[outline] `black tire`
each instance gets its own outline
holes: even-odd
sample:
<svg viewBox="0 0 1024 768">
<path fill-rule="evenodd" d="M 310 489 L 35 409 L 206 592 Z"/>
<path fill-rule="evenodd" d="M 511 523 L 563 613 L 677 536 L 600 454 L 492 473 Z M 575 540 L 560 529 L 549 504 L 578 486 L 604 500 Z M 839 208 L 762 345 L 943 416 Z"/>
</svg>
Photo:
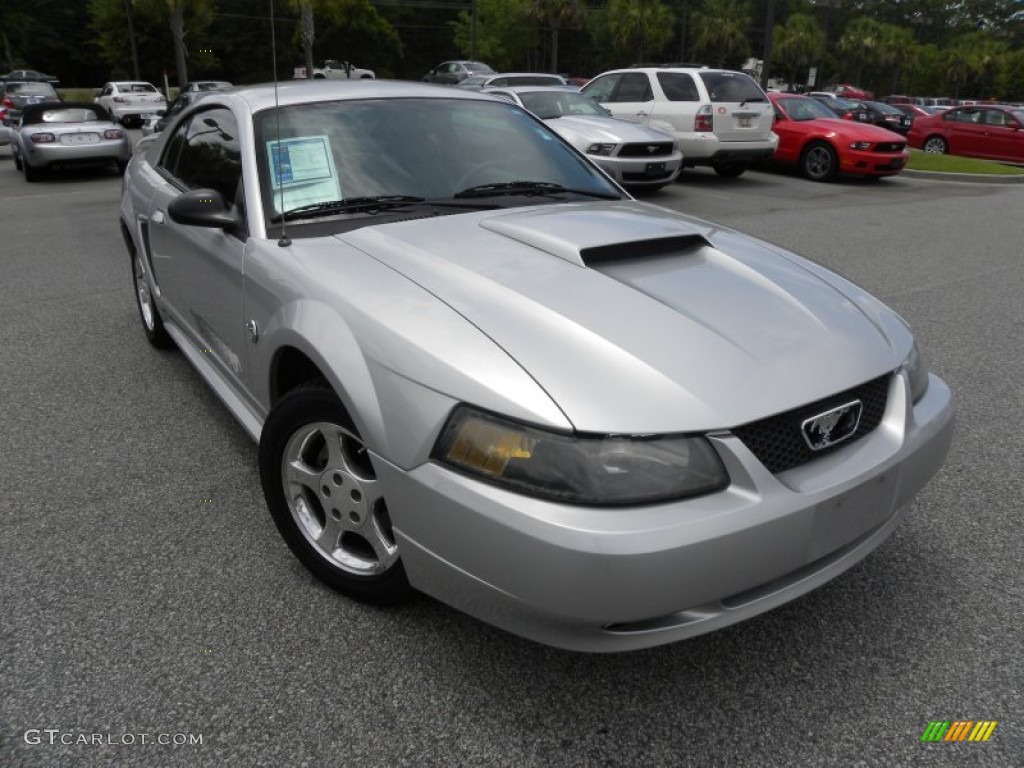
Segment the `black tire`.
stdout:
<svg viewBox="0 0 1024 768">
<path fill-rule="evenodd" d="M 123 232 L 132 262 L 133 284 L 136 305 L 143 330 L 149 343 L 156 348 L 167 349 L 173 347 L 174 343 L 166 330 L 159 312 L 152 295 L 152 288 L 147 271 L 141 257 L 129 239 L 129 235 Z"/>
<path fill-rule="evenodd" d="M 26 182 L 33 183 L 39 181 L 42 175 L 42 171 L 31 166 L 30 164 L 23 160 L 21 164 Z"/>
<path fill-rule="evenodd" d="M 12 153 L 14 162 L 15 168 L 19 172 L 23 170 L 23 165 L 19 153 Z"/>
<path fill-rule="evenodd" d="M 729 163 L 719 163 L 712 165 L 715 171 L 721 178 L 736 178 L 742 175 L 749 167 L 748 163 L 736 162 Z"/>
<path fill-rule="evenodd" d="M 127 115 L 122 117 L 120 123 L 125 127 L 130 129 L 133 125 L 135 119 Z"/>
<path fill-rule="evenodd" d="M 313 575 L 331 588 L 359 602 L 384 606 L 401 602 L 416 594 L 408 581 L 397 548 L 383 495 L 365 447 L 338 397 L 324 381 L 316 381 L 299 386 L 281 398 L 269 414 L 262 431 L 259 449 L 260 474 L 266 502 L 277 529 L 293 553 Z"/>
<path fill-rule="evenodd" d="M 800 170 L 805 177 L 813 181 L 829 181 L 837 175 L 839 168 L 838 156 L 832 146 L 826 142 L 816 141 L 808 144 L 803 150 L 800 160 Z"/>
<path fill-rule="evenodd" d="M 123 176 L 126 170 L 128 165 L 128 161 L 117 160 L 115 162 L 118 174 Z"/>
<path fill-rule="evenodd" d="M 945 154 L 949 152 L 948 143 L 942 136 L 928 136 L 922 144 L 923 151 L 934 154 Z"/>
</svg>

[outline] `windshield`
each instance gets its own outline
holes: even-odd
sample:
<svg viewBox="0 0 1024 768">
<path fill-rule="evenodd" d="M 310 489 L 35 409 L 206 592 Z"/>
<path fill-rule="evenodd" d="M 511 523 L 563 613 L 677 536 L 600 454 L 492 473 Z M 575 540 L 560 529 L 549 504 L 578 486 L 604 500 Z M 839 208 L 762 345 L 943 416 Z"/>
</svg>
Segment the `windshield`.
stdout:
<svg viewBox="0 0 1024 768">
<path fill-rule="evenodd" d="M 339 201 L 387 198 L 389 207 L 436 203 L 446 214 L 472 208 L 524 205 L 571 200 L 589 196 L 619 198 L 622 194 L 593 166 L 519 106 L 503 102 L 447 98 L 398 98 L 321 102 L 270 109 L 255 115 L 255 130 L 264 214 L 269 227 L 279 220 L 281 212 L 306 210 L 322 217 L 379 218 L 381 206 L 366 205 L 343 211 Z M 279 120 L 281 141 L 275 140 Z"/>
<path fill-rule="evenodd" d="M 580 115 L 609 117 L 608 113 L 588 98 L 579 93 L 570 91 L 532 91 L 518 93 L 519 97 L 525 107 L 542 119 L 550 119 L 568 115 Z"/>
<path fill-rule="evenodd" d="M 56 92 L 52 86 L 46 83 L 9 83 L 6 89 L 8 93 L 15 94 L 22 96 L 52 96 L 56 97 Z"/>
<path fill-rule="evenodd" d="M 110 120 L 101 108 L 66 107 L 50 109 L 44 111 L 36 112 L 25 118 L 25 124 L 50 123 L 77 123 L 82 122 L 105 121 Z"/>
<path fill-rule="evenodd" d="M 792 120 L 797 122 L 823 118 L 834 118 L 836 114 L 815 99 L 802 98 L 782 98 L 777 101 L 778 105 Z"/>
</svg>

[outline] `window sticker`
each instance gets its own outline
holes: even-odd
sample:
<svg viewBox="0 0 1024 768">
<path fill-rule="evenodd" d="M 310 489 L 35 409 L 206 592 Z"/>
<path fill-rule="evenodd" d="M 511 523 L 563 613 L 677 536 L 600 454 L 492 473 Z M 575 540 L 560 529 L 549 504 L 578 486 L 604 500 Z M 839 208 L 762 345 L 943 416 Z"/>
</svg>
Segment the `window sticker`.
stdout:
<svg viewBox="0 0 1024 768">
<path fill-rule="evenodd" d="M 266 146 L 272 186 L 272 206 L 278 212 L 308 205 L 340 199 L 342 195 L 329 138 L 325 135 L 287 138 L 267 141 Z"/>
</svg>

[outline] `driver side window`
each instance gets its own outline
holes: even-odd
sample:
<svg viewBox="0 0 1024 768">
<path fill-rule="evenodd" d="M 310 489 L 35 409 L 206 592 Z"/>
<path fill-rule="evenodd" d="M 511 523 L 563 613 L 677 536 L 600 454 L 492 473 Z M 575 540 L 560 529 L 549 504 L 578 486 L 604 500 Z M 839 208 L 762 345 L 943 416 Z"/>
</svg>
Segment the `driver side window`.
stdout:
<svg viewBox="0 0 1024 768">
<path fill-rule="evenodd" d="M 219 192 L 229 206 L 240 202 L 236 199 L 241 178 L 241 159 L 237 122 L 229 109 L 217 107 L 194 114 L 181 125 L 169 141 L 160 165 L 167 175 L 171 176 L 187 189 L 211 188 Z"/>
</svg>

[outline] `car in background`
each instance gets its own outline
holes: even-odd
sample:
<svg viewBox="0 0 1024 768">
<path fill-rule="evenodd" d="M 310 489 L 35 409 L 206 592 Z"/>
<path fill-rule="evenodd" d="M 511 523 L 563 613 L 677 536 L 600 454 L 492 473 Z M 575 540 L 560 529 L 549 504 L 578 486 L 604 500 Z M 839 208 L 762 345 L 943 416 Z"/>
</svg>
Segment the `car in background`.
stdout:
<svg viewBox="0 0 1024 768">
<path fill-rule="evenodd" d="M 26 106 L 13 133 L 11 144 L 15 167 L 23 173 L 27 182 L 36 182 L 49 169 L 75 166 L 113 164 L 122 174 L 132 155 L 132 146 L 127 131 L 115 122 L 103 107 L 94 103 L 80 102 L 47 102 Z"/>
<path fill-rule="evenodd" d="M 53 76 L 34 70 L 19 69 L 21 70 L 13 70 L 3 75 L 0 75 L 0 81 L 15 81 L 46 82 L 55 85 L 59 83 L 59 79 Z"/>
<path fill-rule="evenodd" d="M 875 101 L 858 100 L 854 102 L 859 104 L 867 114 L 867 122 L 904 135 L 909 131 L 912 120 L 902 111 L 891 105 Z"/>
<path fill-rule="evenodd" d="M 847 84 L 838 84 L 840 85 L 830 86 L 824 89 L 825 92 L 833 93 L 840 98 L 856 99 L 863 100 L 874 100 L 874 93 L 865 89 L 855 86 Z"/>
<path fill-rule="evenodd" d="M 60 101 L 61 98 L 51 83 L 43 81 L 6 81 L 0 84 L 0 107 L 3 113 L 0 119 L 6 127 L 10 127 L 17 124 L 21 111 L 27 105 L 50 101 Z"/>
<path fill-rule="evenodd" d="M 224 90 L 234 87 L 232 83 L 227 81 L 206 80 L 188 82 L 182 92 L 187 92 L 189 93 Z"/>
<path fill-rule="evenodd" d="M 483 74 L 494 74 L 495 72 L 490 66 L 482 62 L 467 60 L 454 60 L 444 62 L 433 69 L 422 78 L 423 82 L 454 85 L 474 75 Z"/>
<path fill-rule="evenodd" d="M 878 177 L 895 175 L 902 171 L 909 159 L 905 139 L 900 135 L 880 127 L 855 121 L 839 119 L 818 100 L 794 94 L 769 93 L 769 97 L 775 110 L 774 132 L 779 136 L 779 145 L 771 161 L 796 166 L 806 178 L 816 181 L 830 181 L 840 173 Z"/>
<path fill-rule="evenodd" d="M 731 178 L 740 176 L 754 161 L 770 157 L 777 147 L 778 139 L 772 132 L 773 111 L 765 93 L 753 79 L 745 73 L 719 69 L 643 67 L 614 70 L 600 74 L 581 89 L 581 93 L 607 109 L 615 117 L 665 131 L 674 137 L 683 156 L 684 167 L 711 166 L 720 176 Z"/>
<path fill-rule="evenodd" d="M 394 605 L 421 590 L 458 609 L 533 640 L 580 651 L 623 651 L 678 641 L 763 614 L 820 586 L 861 562 L 896 530 L 914 496 L 941 467 L 951 443 L 955 413 L 950 389 L 928 369 L 906 322 L 869 293 L 813 262 L 723 226 L 634 200 L 545 123 L 517 105 L 477 93 L 395 81 L 262 85 L 215 93 L 189 110 L 128 165 L 118 213 L 141 331 L 153 346 L 176 345 L 255 441 L 265 502 L 284 542 L 316 579 L 356 601 Z M 252 573 L 270 581 L 287 566 L 270 558 Z M 365 640 L 395 623 L 359 628 Z"/>
<path fill-rule="evenodd" d="M 183 90 L 170 104 L 166 110 L 159 110 L 152 114 L 143 117 L 140 128 L 143 137 L 147 137 L 160 132 L 170 124 L 185 108 L 212 93 L 223 89 L 211 89 L 209 90 Z"/>
<path fill-rule="evenodd" d="M 474 90 L 480 90 L 491 87 L 542 86 L 562 86 L 578 91 L 578 87 L 569 85 L 564 78 L 558 75 L 543 73 L 496 73 L 492 74 L 478 74 L 465 78 L 457 84 L 458 87 Z"/>
<path fill-rule="evenodd" d="M 523 86 L 525 87 L 486 89 L 485 93 L 519 104 L 541 119 L 618 182 L 629 189 L 654 191 L 671 183 L 679 173 L 683 158 L 671 134 L 650 127 L 617 119 L 590 99 L 577 92 L 561 87 Z"/>
<path fill-rule="evenodd" d="M 918 117 L 927 117 L 945 110 L 935 108 L 925 107 L 912 103 L 907 103 L 899 102 L 891 105 L 899 111 L 911 118 L 911 122 Z"/>
<path fill-rule="evenodd" d="M 920 117 L 914 120 L 908 136 L 910 146 L 932 153 L 943 153 L 1017 163 L 1024 163 L 1024 108 L 994 105 L 953 107 L 928 117 Z"/>
<path fill-rule="evenodd" d="M 95 99 L 95 103 L 101 105 L 117 120 L 127 127 L 140 124 L 145 116 L 157 113 L 160 110 L 166 110 L 168 104 L 163 94 L 151 83 L 139 81 L 117 81 L 106 83 Z"/>
<path fill-rule="evenodd" d="M 813 91 L 804 95 L 817 100 L 841 119 L 868 122 L 868 115 L 866 109 L 858 102 L 846 99 L 830 92 Z"/>
</svg>

